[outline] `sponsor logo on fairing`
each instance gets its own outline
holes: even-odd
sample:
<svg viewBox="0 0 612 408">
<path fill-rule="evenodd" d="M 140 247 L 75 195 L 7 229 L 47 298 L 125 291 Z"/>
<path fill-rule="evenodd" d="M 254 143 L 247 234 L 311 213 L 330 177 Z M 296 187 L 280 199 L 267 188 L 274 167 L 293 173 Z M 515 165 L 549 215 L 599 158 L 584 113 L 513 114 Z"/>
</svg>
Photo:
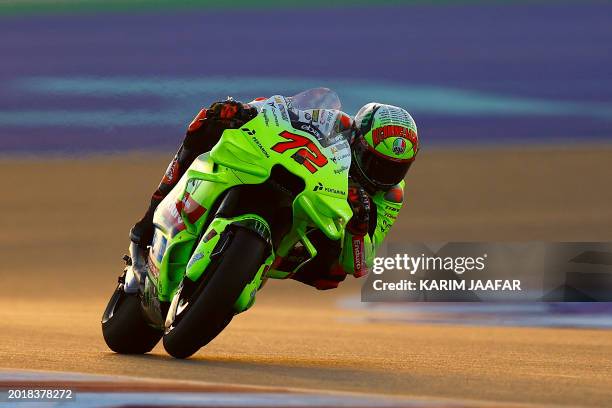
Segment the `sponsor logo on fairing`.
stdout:
<svg viewBox="0 0 612 408">
<path fill-rule="evenodd" d="M 343 191 L 332 187 L 328 187 L 324 186 L 321 182 L 318 182 L 316 186 L 313 189 L 314 192 L 318 192 L 320 191 L 336 195 L 344 196 L 347 194 Z"/>
<path fill-rule="evenodd" d="M 256 130 L 252 130 L 248 128 L 242 128 L 241 130 L 245 132 L 249 135 L 254 135 L 256 134 Z"/>
<path fill-rule="evenodd" d="M 288 116 L 287 111 L 284 105 L 278 105 L 278 109 L 280 110 L 282 119 L 286 121 L 290 121 L 289 120 Z"/>
<path fill-rule="evenodd" d="M 319 117 L 320 113 L 320 110 L 318 109 L 316 109 L 312 111 L 312 121 L 317 122 L 318 122 Z"/>
<path fill-rule="evenodd" d="M 348 170 L 350 168 L 347 166 L 343 166 L 339 168 L 334 170 L 335 175 L 336 174 L 339 174 L 344 172 Z"/>
<path fill-rule="evenodd" d="M 201 253 L 195 253 L 189 261 L 187 267 L 187 269 L 191 268 L 195 263 L 204 258 L 204 255 Z"/>
<path fill-rule="evenodd" d="M 268 158 L 270 157 L 268 152 L 267 151 L 263 146 L 259 140 L 254 135 L 252 138 L 253 141 L 257 146 L 265 157 Z"/>
<path fill-rule="evenodd" d="M 314 126 L 309 123 L 297 121 L 293 121 L 292 125 L 294 129 L 301 130 L 312 135 L 312 136 L 316 137 L 318 141 L 322 141 L 323 139 L 323 135 L 318 128 Z"/>
<path fill-rule="evenodd" d="M 274 102 L 268 102 L 267 105 L 271 108 L 269 109 L 265 109 L 264 107 L 264 112 L 270 111 L 270 112 L 273 116 L 275 126 L 279 126 L 279 120 L 276 113 L 276 106 Z M 265 119 L 268 117 L 266 116 L 263 118 Z M 267 126 L 267 121 L 266 124 Z"/>
</svg>

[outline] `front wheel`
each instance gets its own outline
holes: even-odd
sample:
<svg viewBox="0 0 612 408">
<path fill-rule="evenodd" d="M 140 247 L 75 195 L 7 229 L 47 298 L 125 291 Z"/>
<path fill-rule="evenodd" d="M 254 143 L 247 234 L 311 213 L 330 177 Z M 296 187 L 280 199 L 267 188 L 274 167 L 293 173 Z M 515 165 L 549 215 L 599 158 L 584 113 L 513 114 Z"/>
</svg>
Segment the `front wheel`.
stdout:
<svg viewBox="0 0 612 408">
<path fill-rule="evenodd" d="M 163 330 L 152 327 L 148 324 L 143 314 L 140 296 L 137 294 L 126 294 L 120 284 L 116 289 L 108 303 L 102 319 L 102 328 L 103 336 L 108 347 L 116 353 L 125 354 L 143 354 L 152 350 L 159 341 L 163 334 Z"/>
<path fill-rule="evenodd" d="M 234 305 L 245 286 L 251 282 L 264 261 L 268 255 L 269 249 L 268 243 L 253 231 L 245 228 L 232 228 L 223 234 L 230 234 L 225 238 L 228 240 L 219 256 L 207 269 L 198 282 L 186 282 L 177 298 L 178 307 L 171 307 L 171 323 L 167 328 L 163 340 L 165 350 L 175 358 L 187 358 L 212 340 L 229 324 L 235 312 Z M 187 284 L 195 285 L 196 289 L 192 291 L 184 291 Z"/>
</svg>

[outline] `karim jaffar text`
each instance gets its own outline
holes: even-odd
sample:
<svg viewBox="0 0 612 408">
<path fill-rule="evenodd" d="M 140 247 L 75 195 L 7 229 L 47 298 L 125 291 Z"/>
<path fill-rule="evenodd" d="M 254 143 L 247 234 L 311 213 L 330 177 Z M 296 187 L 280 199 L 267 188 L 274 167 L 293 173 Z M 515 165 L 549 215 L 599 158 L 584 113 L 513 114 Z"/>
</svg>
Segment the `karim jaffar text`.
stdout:
<svg viewBox="0 0 612 408">
<path fill-rule="evenodd" d="M 415 281 L 405 279 L 394 282 L 388 282 L 378 279 L 373 282 L 373 289 L 379 291 L 392 291 L 396 290 L 405 291 L 461 291 L 465 290 L 476 291 L 521 291 L 521 280 L 502 280 L 504 279 L 488 280 L 481 279 L 473 280 L 445 279 L 436 280 L 430 279 L 422 279 Z"/>
</svg>

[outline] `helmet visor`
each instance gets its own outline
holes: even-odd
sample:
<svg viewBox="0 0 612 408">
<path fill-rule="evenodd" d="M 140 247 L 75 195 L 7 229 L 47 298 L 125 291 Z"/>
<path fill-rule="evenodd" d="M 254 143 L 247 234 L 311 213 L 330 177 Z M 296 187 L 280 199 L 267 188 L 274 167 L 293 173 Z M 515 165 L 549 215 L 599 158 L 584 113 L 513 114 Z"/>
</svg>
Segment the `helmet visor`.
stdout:
<svg viewBox="0 0 612 408">
<path fill-rule="evenodd" d="M 386 156 L 372 149 L 362 137 L 355 141 L 353 148 L 353 159 L 364 177 L 379 189 L 388 189 L 399 183 L 405 176 L 413 161 L 412 159 L 408 160 L 397 160 Z"/>
</svg>

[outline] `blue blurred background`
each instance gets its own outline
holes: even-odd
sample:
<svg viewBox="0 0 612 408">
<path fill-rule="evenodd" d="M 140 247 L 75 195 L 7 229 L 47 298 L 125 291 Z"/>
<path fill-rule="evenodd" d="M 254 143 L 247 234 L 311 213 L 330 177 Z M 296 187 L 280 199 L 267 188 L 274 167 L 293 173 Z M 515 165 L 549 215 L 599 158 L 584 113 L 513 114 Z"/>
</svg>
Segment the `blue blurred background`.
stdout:
<svg viewBox="0 0 612 408">
<path fill-rule="evenodd" d="M 243 100 L 277 93 L 289 95 L 313 86 L 329 86 L 338 92 L 349 114 L 370 100 L 400 105 L 414 113 L 424 146 L 520 145 L 604 142 L 612 141 L 612 3 L 592 1 L 497 1 L 493 2 L 455 1 L 411 1 L 340 3 L 328 6 L 322 1 L 257 2 L 240 1 L 227 8 L 205 0 L 177 1 L 23 1 L 5 1 L 0 3 L 0 152 L 84 152 L 138 150 L 173 150 L 181 140 L 187 124 L 200 108 L 228 95 Z"/>
</svg>

